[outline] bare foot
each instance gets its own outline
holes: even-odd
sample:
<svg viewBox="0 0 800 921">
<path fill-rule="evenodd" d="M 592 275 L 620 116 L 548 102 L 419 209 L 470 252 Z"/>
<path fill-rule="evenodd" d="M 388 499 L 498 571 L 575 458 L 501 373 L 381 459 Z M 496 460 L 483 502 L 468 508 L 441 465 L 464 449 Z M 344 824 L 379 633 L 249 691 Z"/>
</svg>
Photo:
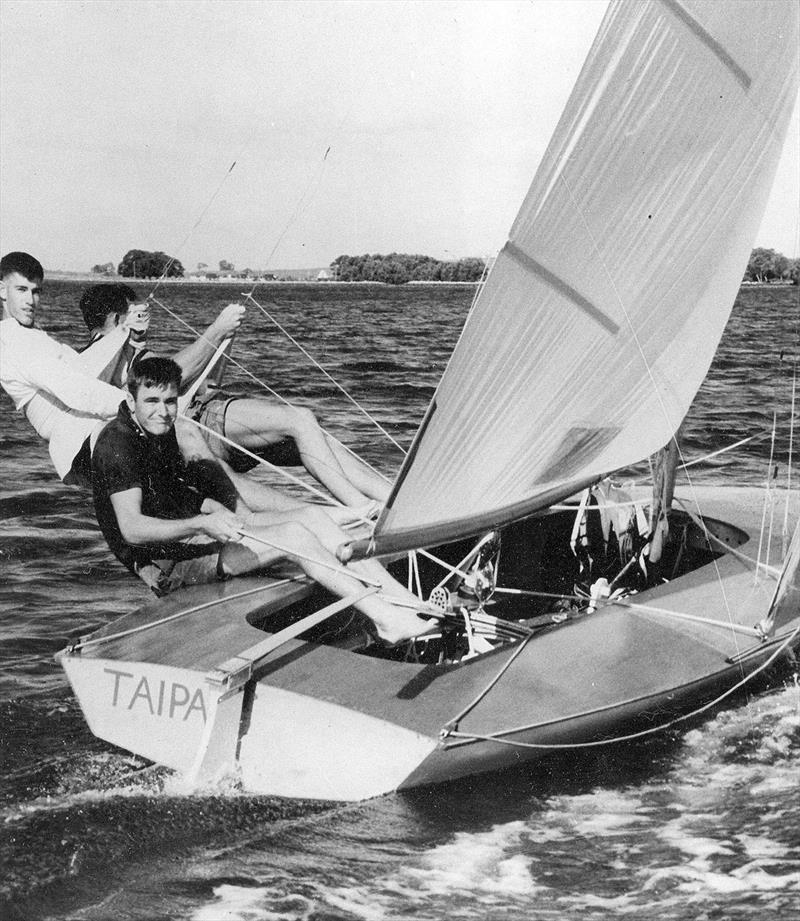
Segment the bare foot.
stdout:
<svg viewBox="0 0 800 921">
<path fill-rule="evenodd" d="M 416 638 L 427 633 L 434 632 L 439 629 L 438 619 L 428 620 L 426 615 L 397 608 L 388 618 L 379 620 L 373 619 L 379 638 L 385 645 L 393 645 Z"/>
<path fill-rule="evenodd" d="M 382 507 L 377 501 L 373 500 L 365 504 L 356 507 L 346 506 L 335 506 L 327 507 L 326 510 L 330 517 L 341 527 L 355 524 L 368 523 L 378 517 Z"/>
</svg>

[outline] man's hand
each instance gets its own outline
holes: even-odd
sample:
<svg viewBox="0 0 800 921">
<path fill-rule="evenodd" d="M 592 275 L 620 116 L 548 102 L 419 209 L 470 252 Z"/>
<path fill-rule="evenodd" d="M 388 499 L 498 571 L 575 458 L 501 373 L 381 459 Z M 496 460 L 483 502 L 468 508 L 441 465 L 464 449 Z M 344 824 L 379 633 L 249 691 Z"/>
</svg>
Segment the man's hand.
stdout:
<svg viewBox="0 0 800 921">
<path fill-rule="evenodd" d="M 149 307 L 145 304 L 130 304 L 126 314 L 121 320 L 121 325 L 130 331 L 145 334 L 148 329 L 151 317 Z"/>
<path fill-rule="evenodd" d="M 234 334 L 240 327 L 244 318 L 246 310 L 245 305 L 235 304 L 229 304 L 223 309 L 215 320 L 213 324 L 216 333 L 223 339 L 227 338 Z"/>
<path fill-rule="evenodd" d="M 200 531 L 214 540 L 225 543 L 229 541 L 238 541 L 241 537 L 242 522 L 235 514 L 221 506 L 213 510 L 201 513 L 197 521 Z M 208 508 L 204 502 L 203 509 Z"/>
<path fill-rule="evenodd" d="M 138 351 L 145 347 L 147 332 L 151 318 L 149 307 L 146 303 L 130 305 L 126 314 L 121 321 L 121 325 L 129 331 L 129 342 L 132 347 Z"/>
</svg>

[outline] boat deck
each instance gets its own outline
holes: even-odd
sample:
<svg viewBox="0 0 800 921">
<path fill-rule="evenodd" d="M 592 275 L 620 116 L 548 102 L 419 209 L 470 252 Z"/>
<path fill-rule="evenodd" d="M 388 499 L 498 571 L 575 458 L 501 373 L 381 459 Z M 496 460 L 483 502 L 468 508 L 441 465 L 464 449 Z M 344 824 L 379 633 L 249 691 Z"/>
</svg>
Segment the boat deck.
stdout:
<svg viewBox="0 0 800 921">
<path fill-rule="evenodd" d="M 570 709 L 570 695 L 577 710 L 586 706 L 586 681 L 591 682 L 592 698 L 599 708 L 635 693 L 654 693 L 730 667 L 730 659 L 758 644 L 756 638 L 731 631 L 729 623 L 751 627 L 765 614 L 775 587 L 775 578 L 754 579 L 753 566 L 727 553 L 714 562 L 680 578 L 629 598 L 631 602 L 718 621 L 719 626 L 685 620 L 639 607 L 614 605 L 539 632 L 504 677 L 505 694 L 488 698 L 471 713 L 467 723 L 474 732 L 492 731 L 517 719 L 509 709 L 509 700 L 535 701 L 536 721 L 555 719 Z M 469 662 L 433 666 L 354 654 L 348 650 L 292 639 L 264 659 L 257 673 L 258 680 L 278 689 L 321 699 L 433 735 L 483 691 L 514 650 L 506 645 Z M 268 621 L 269 614 L 310 596 L 315 585 L 302 577 L 285 583 L 289 570 L 276 576 L 240 578 L 225 583 L 188 589 L 124 617 L 93 635 L 93 639 L 135 629 L 131 634 L 82 649 L 81 656 L 108 660 L 155 663 L 206 672 L 264 640 L 267 634 L 250 623 Z M 763 509 L 763 491 L 724 487 L 694 491 L 703 515 L 734 523 L 750 536 L 737 550 L 755 558 Z M 771 560 L 777 562 L 780 542 L 777 526 L 773 528 Z M 606 666 L 608 662 L 625 663 L 625 679 Z M 800 512 L 798 496 L 791 497 L 790 523 Z M 573 680 L 565 680 L 565 663 L 575 670 Z"/>
</svg>

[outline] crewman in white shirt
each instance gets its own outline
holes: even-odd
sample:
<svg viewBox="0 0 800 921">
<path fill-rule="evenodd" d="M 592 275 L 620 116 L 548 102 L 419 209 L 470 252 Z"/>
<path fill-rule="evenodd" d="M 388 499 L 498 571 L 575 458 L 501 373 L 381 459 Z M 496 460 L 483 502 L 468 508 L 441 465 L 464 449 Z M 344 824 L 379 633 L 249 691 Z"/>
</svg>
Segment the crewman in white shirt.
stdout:
<svg viewBox="0 0 800 921">
<path fill-rule="evenodd" d="M 51 459 L 60 478 L 66 482 L 87 484 L 90 476 L 90 452 L 97 435 L 106 422 L 115 416 L 125 393 L 100 379 L 106 369 L 117 361 L 121 349 L 127 341 L 131 327 L 129 317 L 97 347 L 81 355 L 67 345 L 58 342 L 34 325 L 44 273 L 40 262 L 25 252 L 11 252 L 0 259 L 0 301 L 3 305 L 0 323 L 0 384 L 13 400 L 16 408 L 24 412 L 38 434 L 48 442 Z"/>
<path fill-rule="evenodd" d="M 87 486 L 91 484 L 91 452 L 99 432 L 109 420 L 115 417 L 120 403 L 125 397 L 117 371 L 124 357 L 123 350 L 133 332 L 143 345 L 150 313 L 144 305 L 134 303 L 116 327 L 81 353 L 54 339 L 35 325 L 44 272 L 38 260 L 25 252 L 11 252 L 0 259 L 0 302 L 2 306 L 0 325 L 0 384 L 48 445 L 51 458 L 58 475 L 66 483 Z M 244 308 L 226 308 L 202 336 L 176 356 L 189 380 L 200 369 L 222 341 L 232 335 L 241 323 Z M 181 429 L 181 447 L 186 460 L 203 458 L 213 460 L 213 456 L 200 435 L 187 425 Z"/>
</svg>

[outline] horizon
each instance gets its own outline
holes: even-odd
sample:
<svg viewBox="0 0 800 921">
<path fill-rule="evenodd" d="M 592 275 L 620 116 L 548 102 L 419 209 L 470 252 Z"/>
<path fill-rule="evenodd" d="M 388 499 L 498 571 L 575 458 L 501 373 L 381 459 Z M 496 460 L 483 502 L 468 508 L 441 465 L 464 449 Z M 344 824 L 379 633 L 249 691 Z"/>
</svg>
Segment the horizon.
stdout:
<svg viewBox="0 0 800 921">
<path fill-rule="evenodd" d="M 328 265 L 341 254 L 417 252 L 445 261 L 471 257 L 492 258 L 502 247 L 604 14 L 607 0 L 470 3 L 458 0 L 436 2 L 251 2 L 116 0 L 113 4 L 6 0 L 0 6 L 0 28 L 6 36 L 0 68 L 0 235 L 3 251 L 26 250 L 57 271 L 88 272 L 94 264 L 118 263 L 130 248 L 167 252 L 191 271 L 200 261 L 212 266 L 224 260 L 270 272 Z M 753 245 L 800 257 L 800 119 L 796 105 L 766 213 Z"/>
</svg>

